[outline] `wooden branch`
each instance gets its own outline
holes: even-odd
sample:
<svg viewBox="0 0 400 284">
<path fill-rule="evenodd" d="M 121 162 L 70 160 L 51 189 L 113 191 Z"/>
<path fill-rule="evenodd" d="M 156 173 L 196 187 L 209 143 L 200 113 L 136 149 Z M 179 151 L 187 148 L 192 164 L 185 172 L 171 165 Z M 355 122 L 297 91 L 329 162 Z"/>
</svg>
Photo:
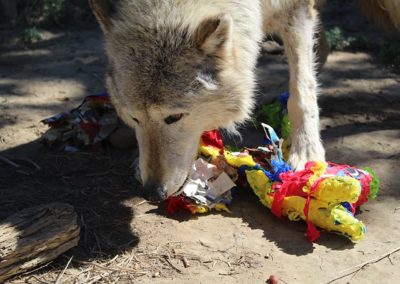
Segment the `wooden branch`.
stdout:
<svg viewBox="0 0 400 284">
<path fill-rule="evenodd" d="M 390 262 L 392 262 L 390 258 L 391 255 L 399 251 L 400 251 L 400 247 L 398 247 L 394 249 L 377 258 L 370 260 L 355 266 L 351 267 L 340 272 L 339 273 L 343 272 L 357 268 L 357 269 L 353 271 L 340 276 L 326 283 L 328 284 L 332 283 L 345 277 L 353 274 L 356 274 L 365 267 L 370 264 L 373 264 L 379 262 L 385 258 L 387 257 L 388 258 Z M 353 277 L 356 275 L 353 275 L 352 279 Z"/>
<path fill-rule="evenodd" d="M 21 211 L 11 216 L 0 223 L 0 282 L 18 274 L 25 272 L 50 261 L 77 245 L 79 240 L 80 229 L 77 223 L 77 216 L 72 206 L 64 203 L 52 203 L 31 208 Z"/>
</svg>

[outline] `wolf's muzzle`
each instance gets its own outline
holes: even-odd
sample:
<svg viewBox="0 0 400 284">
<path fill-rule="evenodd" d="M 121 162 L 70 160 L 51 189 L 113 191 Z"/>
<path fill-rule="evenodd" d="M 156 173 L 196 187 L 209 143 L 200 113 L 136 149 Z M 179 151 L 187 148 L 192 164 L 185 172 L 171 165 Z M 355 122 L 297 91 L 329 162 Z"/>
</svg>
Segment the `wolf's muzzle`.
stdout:
<svg viewBox="0 0 400 284">
<path fill-rule="evenodd" d="M 167 197 L 167 193 L 162 185 L 159 184 L 154 182 L 149 182 L 144 185 L 144 189 L 143 196 L 147 201 L 152 202 L 159 202 L 164 201 Z"/>
</svg>

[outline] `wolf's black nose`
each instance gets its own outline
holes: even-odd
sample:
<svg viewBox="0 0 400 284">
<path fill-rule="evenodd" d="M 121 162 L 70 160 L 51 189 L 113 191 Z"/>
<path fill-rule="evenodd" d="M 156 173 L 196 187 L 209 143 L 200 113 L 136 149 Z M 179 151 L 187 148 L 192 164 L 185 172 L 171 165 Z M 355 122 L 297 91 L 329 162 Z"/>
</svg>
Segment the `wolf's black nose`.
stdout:
<svg viewBox="0 0 400 284">
<path fill-rule="evenodd" d="M 149 182 L 145 184 L 144 189 L 143 197 L 148 201 L 151 202 L 159 202 L 163 201 L 167 198 L 167 194 L 165 190 L 164 191 L 164 187 L 157 183 L 153 182 Z"/>
</svg>

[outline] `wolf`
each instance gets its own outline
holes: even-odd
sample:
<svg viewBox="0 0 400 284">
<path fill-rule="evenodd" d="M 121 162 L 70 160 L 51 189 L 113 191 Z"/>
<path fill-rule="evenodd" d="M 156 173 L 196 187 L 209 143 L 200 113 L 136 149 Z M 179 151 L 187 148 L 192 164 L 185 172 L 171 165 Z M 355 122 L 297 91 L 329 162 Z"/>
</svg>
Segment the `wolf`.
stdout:
<svg viewBox="0 0 400 284">
<path fill-rule="evenodd" d="M 301 169 L 307 160 L 325 160 L 325 154 L 319 131 L 319 111 L 317 101 L 318 88 L 315 73 L 315 56 L 313 50 L 316 31 L 319 23 L 315 0 L 309 0 L 95 0 L 89 0 L 92 9 L 104 33 L 108 65 L 106 76 L 106 85 L 118 113 L 125 123 L 135 129 L 139 147 L 139 167 L 144 189 L 144 197 L 150 201 L 159 202 L 178 192 L 185 183 L 192 163 L 197 153 L 197 148 L 202 132 L 222 127 L 232 131 L 250 117 L 254 104 L 254 91 L 256 87 L 255 68 L 261 42 L 265 34 L 277 34 L 282 38 L 290 69 L 290 98 L 288 102 L 289 117 L 292 129 L 290 134 L 291 148 L 289 162 L 294 169 Z"/>
<path fill-rule="evenodd" d="M 204 131 L 219 128 L 232 129 L 249 118 L 254 104 L 255 68 L 261 40 L 266 33 L 279 33 L 285 44 L 290 66 L 290 89 L 291 95 L 288 105 L 290 120 L 292 126 L 290 164 L 298 170 L 309 159 L 324 160 L 324 150 L 320 138 L 318 126 L 317 84 L 314 73 L 313 38 L 317 22 L 313 1 L 275 0 L 249 1 L 223 0 L 122 0 L 118 1 L 90 0 L 91 6 L 104 31 L 109 64 L 106 81 L 113 102 L 121 118 L 129 125 L 135 128 L 139 147 L 139 165 L 146 199 L 153 201 L 159 201 L 178 191 L 185 181 L 196 153 L 199 138 Z"/>
</svg>

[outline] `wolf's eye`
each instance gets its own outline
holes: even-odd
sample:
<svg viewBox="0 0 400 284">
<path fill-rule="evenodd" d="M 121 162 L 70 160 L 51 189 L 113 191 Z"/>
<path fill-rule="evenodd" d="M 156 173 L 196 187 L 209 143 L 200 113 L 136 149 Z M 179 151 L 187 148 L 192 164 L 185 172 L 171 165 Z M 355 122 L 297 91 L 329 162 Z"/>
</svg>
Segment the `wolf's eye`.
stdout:
<svg viewBox="0 0 400 284">
<path fill-rule="evenodd" d="M 138 124 L 139 124 L 139 120 L 137 118 L 133 117 L 131 117 L 133 121 L 137 123 Z"/>
<path fill-rule="evenodd" d="M 164 120 L 166 124 L 170 125 L 171 124 L 175 123 L 182 119 L 184 115 L 183 113 L 179 114 L 176 114 L 169 116 Z"/>
</svg>

